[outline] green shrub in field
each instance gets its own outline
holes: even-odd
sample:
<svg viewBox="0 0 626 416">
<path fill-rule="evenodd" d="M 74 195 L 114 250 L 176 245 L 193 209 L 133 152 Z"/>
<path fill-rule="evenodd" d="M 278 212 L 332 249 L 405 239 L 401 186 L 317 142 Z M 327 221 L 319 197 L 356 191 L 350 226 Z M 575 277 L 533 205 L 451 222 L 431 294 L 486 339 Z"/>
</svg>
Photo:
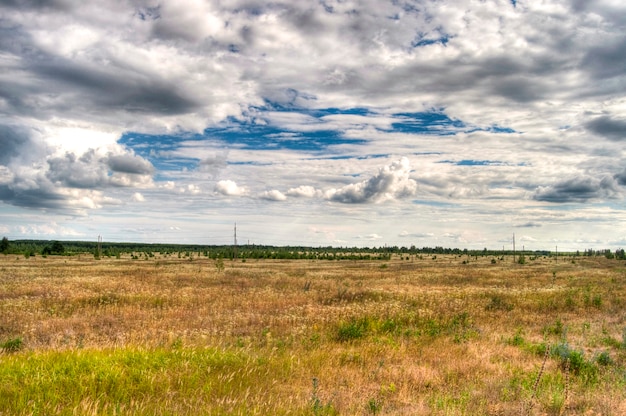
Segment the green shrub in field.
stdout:
<svg viewBox="0 0 626 416">
<path fill-rule="evenodd" d="M 366 317 L 357 319 L 354 318 L 347 322 L 343 322 L 338 325 L 336 337 L 338 341 L 344 342 L 359 339 L 364 337 L 370 328 L 370 319 Z"/>
<path fill-rule="evenodd" d="M 18 337 L 16 338 L 10 339 L 0 345 L 0 348 L 6 352 L 15 352 L 20 351 L 23 347 L 23 342 L 22 338 Z"/>
<path fill-rule="evenodd" d="M 594 384 L 597 382 L 598 374 L 598 369 L 595 363 L 585 359 L 583 350 L 574 350 L 565 342 L 563 342 L 558 344 L 551 349 L 551 355 L 554 357 L 559 359 L 562 367 L 566 367 L 574 374 L 578 376 L 587 384 Z"/>
</svg>

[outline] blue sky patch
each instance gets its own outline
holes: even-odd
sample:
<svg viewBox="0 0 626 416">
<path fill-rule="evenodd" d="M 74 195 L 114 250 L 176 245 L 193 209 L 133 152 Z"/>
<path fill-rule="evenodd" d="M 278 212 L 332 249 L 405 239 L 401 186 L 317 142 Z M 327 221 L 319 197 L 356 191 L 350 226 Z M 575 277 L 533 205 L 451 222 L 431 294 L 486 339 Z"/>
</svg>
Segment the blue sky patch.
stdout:
<svg viewBox="0 0 626 416">
<path fill-rule="evenodd" d="M 440 163 L 453 164 L 457 166 L 506 166 L 507 164 L 503 162 L 497 161 L 483 160 L 479 160 L 466 159 L 457 161 L 451 160 L 443 160 L 436 163 Z"/>
<path fill-rule="evenodd" d="M 438 201 L 424 200 L 413 200 L 412 203 L 418 205 L 423 205 L 436 207 L 447 208 L 451 208 L 461 206 L 458 204 Z"/>
<path fill-rule="evenodd" d="M 442 112 L 436 111 L 431 112 L 397 113 L 392 115 L 399 121 L 392 123 L 392 132 L 399 132 L 415 134 L 446 135 L 453 135 L 467 126 L 461 121 L 452 119 Z"/>
<path fill-rule="evenodd" d="M 150 161 L 158 170 L 167 171 L 194 170 L 197 166 L 200 158 L 182 158 L 175 152 L 193 142 L 207 142 L 214 148 L 236 148 L 248 150 L 285 150 L 306 153 L 320 159 L 359 159 L 388 157 L 388 154 L 356 155 L 333 154 L 330 150 L 333 146 L 346 145 L 365 145 L 369 140 L 345 136 L 345 130 L 339 129 L 328 123 L 325 117 L 337 115 L 346 115 L 360 116 L 357 120 L 357 129 L 359 124 L 367 125 L 366 117 L 392 117 L 391 128 L 378 130 L 385 132 L 443 136 L 454 135 L 462 131 L 470 131 L 463 121 L 450 118 L 441 108 L 423 112 L 404 112 L 387 115 L 362 107 L 344 108 L 305 108 L 295 103 L 299 100 L 314 100 L 315 97 L 293 90 L 287 92 L 286 100 L 282 102 L 267 100 L 260 106 L 251 106 L 239 117 L 230 116 L 215 126 L 207 128 L 200 134 L 185 133 L 168 135 L 154 135 L 129 132 L 122 135 L 118 142 L 134 150 L 134 152 Z M 466 160 L 461 162 L 445 161 L 440 163 L 455 163 L 461 165 L 493 165 L 499 162 Z M 513 130 L 495 125 L 485 130 L 493 132 L 513 132 Z"/>
</svg>

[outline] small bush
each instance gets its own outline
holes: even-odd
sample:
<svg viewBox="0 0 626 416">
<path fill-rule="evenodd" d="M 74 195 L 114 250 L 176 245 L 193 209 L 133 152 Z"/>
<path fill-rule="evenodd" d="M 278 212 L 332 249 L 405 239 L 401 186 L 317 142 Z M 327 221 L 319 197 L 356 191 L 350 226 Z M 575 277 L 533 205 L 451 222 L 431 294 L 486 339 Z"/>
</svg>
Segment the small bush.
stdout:
<svg viewBox="0 0 626 416">
<path fill-rule="evenodd" d="M 595 357 L 595 360 L 599 365 L 606 366 L 613 364 L 613 361 L 610 355 L 607 351 L 604 351 L 600 353 Z"/>
<path fill-rule="evenodd" d="M 552 356 L 560 359 L 560 364 L 562 368 L 569 368 L 569 371 L 578 376 L 587 384 L 594 384 L 597 382 L 598 370 L 597 366 L 592 362 L 585 359 L 584 354 L 582 350 L 572 350 L 568 344 L 564 342 L 553 347 L 551 352 Z"/>
<path fill-rule="evenodd" d="M 10 353 L 20 351 L 23 347 L 23 342 L 22 338 L 18 337 L 18 338 L 9 339 L 1 345 L 2 349 L 6 352 Z"/>
<path fill-rule="evenodd" d="M 523 332 L 521 328 L 519 328 L 516 332 L 513 337 L 506 341 L 510 345 L 517 346 L 521 346 L 523 345 L 525 341 L 523 337 Z"/>
<path fill-rule="evenodd" d="M 370 325 L 369 318 L 362 318 L 360 319 L 352 319 L 348 322 L 340 323 L 337 330 L 337 337 L 336 337 L 338 341 L 345 342 L 363 338 L 368 330 Z"/>
<path fill-rule="evenodd" d="M 547 326 L 544 330 L 545 333 L 563 337 L 566 333 L 566 329 L 560 319 L 557 319 L 553 325 Z"/>
</svg>

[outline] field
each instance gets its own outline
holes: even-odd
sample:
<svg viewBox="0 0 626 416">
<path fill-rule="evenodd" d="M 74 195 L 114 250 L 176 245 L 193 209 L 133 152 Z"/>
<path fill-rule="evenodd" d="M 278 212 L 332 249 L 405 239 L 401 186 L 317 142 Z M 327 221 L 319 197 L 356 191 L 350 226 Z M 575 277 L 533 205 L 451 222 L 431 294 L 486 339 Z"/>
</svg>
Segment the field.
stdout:
<svg viewBox="0 0 626 416">
<path fill-rule="evenodd" d="M 33 257 L 0 254 L 0 415 L 197 415 L 243 414 L 248 415 L 374 415 L 484 415 L 557 414 L 626 415 L 626 262 L 598 257 L 527 258 L 525 265 L 514 263 L 512 257 L 431 255 L 394 256 L 389 260 L 354 261 L 304 260 L 212 260 L 197 253 L 182 258 L 157 254 L 153 256 L 94 259 L 93 255 Z"/>
</svg>

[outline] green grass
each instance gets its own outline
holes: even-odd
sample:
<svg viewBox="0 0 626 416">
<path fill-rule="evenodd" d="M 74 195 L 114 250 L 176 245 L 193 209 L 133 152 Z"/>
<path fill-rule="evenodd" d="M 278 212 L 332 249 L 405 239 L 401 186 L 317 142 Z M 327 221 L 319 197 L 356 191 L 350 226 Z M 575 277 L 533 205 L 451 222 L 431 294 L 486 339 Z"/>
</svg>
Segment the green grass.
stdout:
<svg viewBox="0 0 626 416">
<path fill-rule="evenodd" d="M 109 350 L 76 350 L 16 354 L 2 358 L 0 369 L 0 414 L 29 414 L 40 415 L 81 413 L 156 415 L 259 413 L 259 409 L 247 408 L 246 401 L 240 399 L 247 395 L 262 396 L 266 387 L 258 382 L 268 370 L 268 360 L 254 358 L 243 351 L 229 351 L 210 348 L 169 348 L 147 349 L 125 348 Z"/>
</svg>

